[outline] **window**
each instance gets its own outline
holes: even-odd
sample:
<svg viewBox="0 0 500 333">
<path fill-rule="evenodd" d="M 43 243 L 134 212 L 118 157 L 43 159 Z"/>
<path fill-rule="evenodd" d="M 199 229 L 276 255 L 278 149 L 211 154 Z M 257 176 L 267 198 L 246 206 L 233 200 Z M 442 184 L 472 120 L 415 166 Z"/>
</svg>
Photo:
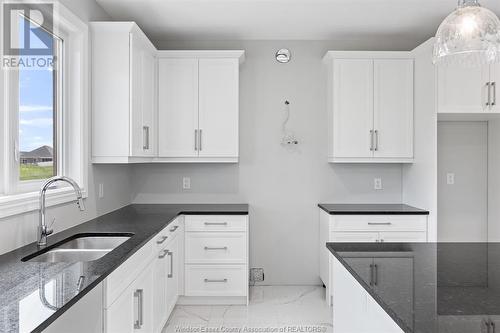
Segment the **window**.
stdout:
<svg viewBox="0 0 500 333">
<path fill-rule="evenodd" d="M 10 24 L 10 38 L 20 51 L 14 55 L 2 54 L 2 68 L 0 72 L 0 101 L 3 101 L 3 111 L 0 123 L 2 139 L 0 143 L 0 155 L 2 159 L 0 166 L 0 218 L 33 210 L 38 209 L 38 191 L 44 180 L 55 175 L 66 175 L 76 180 L 86 197 L 88 165 L 88 131 L 87 126 L 89 78 L 88 27 L 82 21 L 63 6 L 56 2 L 50 5 L 50 11 L 34 2 L 35 10 L 29 11 L 30 15 L 26 15 L 26 6 L 17 10 L 19 15 L 11 14 L 11 22 L 15 16 L 15 23 Z M 59 184 L 47 193 L 47 205 L 59 204 L 74 200 L 74 193 L 64 184 Z M 43 47 L 47 50 L 42 56 L 32 51 Z M 31 13 L 37 10 L 41 13 L 33 19 Z M 45 19 L 39 21 L 35 19 L 40 16 Z M 29 48 L 25 47 L 28 39 Z"/>
<path fill-rule="evenodd" d="M 40 39 L 47 43 L 52 51 L 49 55 L 53 59 L 51 68 L 35 68 L 35 69 L 20 67 L 18 71 L 19 105 L 17 109 L 18 127 L 19 163 L 17 172 L 20 182 L 35 182 L 49 178 L 58 174 L 57 158 L 58 152 L 57 133 L 59 129 L 57 125 L 59 107 L 58 102 L 58 97 L 63 95 L 62 86 L 57 83 L 61 81 L 62 75 L 61 65 L 63 58 L 56 56 L 64 40 L 45 30 L 39 30 Z M 20 32 L 24 30 L 23 24 L 28 24 L 34 29 L 33 23 L 23 18 L 20 21 Z"/>
</svg>

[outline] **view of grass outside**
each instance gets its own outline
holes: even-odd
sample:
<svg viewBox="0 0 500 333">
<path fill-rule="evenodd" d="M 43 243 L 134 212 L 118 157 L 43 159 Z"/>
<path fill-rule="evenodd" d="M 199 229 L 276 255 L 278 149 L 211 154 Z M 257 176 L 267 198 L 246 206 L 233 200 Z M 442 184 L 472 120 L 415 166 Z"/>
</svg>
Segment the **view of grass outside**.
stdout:
<svg viewBox="0 0 500 333">
<path fill-rule="evenodd" d="M 45 179 L 49 178 L 53 176 L 53 166 L 42 166 L 27 164 L 21 164 L 20 167 L 20 180 L 22 181 L 26 180 Z"/>
</svg>

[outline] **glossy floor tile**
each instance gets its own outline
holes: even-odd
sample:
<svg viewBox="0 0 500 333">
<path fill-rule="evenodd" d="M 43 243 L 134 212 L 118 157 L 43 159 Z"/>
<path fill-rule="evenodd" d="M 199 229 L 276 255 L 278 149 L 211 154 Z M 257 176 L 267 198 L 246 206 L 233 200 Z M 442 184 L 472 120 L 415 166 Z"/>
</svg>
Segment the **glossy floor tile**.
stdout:
<svg viewBox="0 0 500 333">
<path fill-rule="evenodd" d="M 225 306 L 176 306 L 165 328 L 162 333 L 231 332 L 254 332 L 263 333 L 267 332 L 286 333 L 315 333 L 332 331 L 332 314 L 325 301 L 325 295 L 324 288 L 317 286 L 258 286 L 250 288 L 250 303 L 248 307 L 239 305 Z"/>
</svg>

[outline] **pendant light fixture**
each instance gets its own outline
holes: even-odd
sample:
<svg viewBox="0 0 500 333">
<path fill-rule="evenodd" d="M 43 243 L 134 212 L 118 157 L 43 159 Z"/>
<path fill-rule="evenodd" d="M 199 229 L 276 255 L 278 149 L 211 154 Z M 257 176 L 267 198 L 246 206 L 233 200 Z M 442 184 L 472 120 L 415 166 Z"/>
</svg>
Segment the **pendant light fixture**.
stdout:
<svg viewBox="0 0 500 333">
<path fill-rule="evenodd" d="M 459 0 L 457 9 L 447 16 L 437 30 L 434 48 L 433 61 L 437 65 L 457 64 L 470 67 L 500 61 L 500 20 L 492 11 L 481 6 L 478 0 Z"/>
</svg>

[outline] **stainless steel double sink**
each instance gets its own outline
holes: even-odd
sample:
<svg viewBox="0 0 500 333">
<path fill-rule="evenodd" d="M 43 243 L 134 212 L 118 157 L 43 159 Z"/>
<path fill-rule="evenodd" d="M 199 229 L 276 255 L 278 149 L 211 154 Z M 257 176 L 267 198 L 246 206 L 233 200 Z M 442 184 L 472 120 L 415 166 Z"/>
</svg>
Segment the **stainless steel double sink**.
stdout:
<svg viewBox="0 0 500 333">
<path fill-rule="evenodd" d="M 87 262 L 97 260 L 110 252 L 131 238 L 133 234 L 77 234 L 66 239 L 48 248 L 23 258 L 22 261 L 35 262 L 47 262 L 51 263 L 60 262 Z"/>
</svg>

